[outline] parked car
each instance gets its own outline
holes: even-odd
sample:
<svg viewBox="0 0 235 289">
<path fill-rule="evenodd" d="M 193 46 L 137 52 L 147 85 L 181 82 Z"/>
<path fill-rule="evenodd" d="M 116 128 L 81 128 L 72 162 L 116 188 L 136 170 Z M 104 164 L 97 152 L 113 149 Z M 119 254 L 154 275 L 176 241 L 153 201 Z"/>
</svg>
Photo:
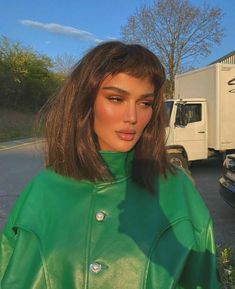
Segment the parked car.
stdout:
<svg viewBox="0 0 235 289">
<path fill-rule="evenodd" d="M 235 154 L 229 154 L 231 155 L 227 155 L 225 160 L 224 163 L 224 171 L 223 176 L 219 179 L 220 187 L 220 194 L 226 203 L 228 203 L 231 207 L 235 208 Z"/>
</svg>

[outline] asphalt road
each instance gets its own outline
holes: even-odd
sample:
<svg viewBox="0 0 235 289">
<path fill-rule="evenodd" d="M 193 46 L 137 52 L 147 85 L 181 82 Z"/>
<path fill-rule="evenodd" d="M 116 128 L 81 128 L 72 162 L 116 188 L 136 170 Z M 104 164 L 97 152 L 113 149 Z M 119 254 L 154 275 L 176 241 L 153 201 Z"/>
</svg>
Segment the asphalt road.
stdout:
<svg viewBox="0 0 235 289">
<path fill-rule="evenodd" d="M 8 214 L 16 198 L 24 187 L 34 175 L 36 175 L 39 170 L 43 168 L 42 146 L 38 143 L 28 144 L 27 145 L 16 143 L 7 143 L 0 145 L 0 230 L 3 225 Z"/>
<path fill-rule="evenodd" d="M 196 182 L 196 186 L 198 190 L 203 198 L 212 216 L 214 224 L 215 237 L 217 244 L 232 246 L 235 250 L 235 210 L 226 204 L 221 197 L 219 193 L 219 187 L 218 180 L 222 174 L 222 161 L 215 158 L 209 160 L 197 162 L 192 165 L 191 170 L 193 176 Z"/>
<path fill-rule="evenodd" d="M 42 147 L 40 143 L 36 144 L 30 144 L 5 150 L 6 147 L 0 145 L 0 230 L 6 219 L 8 213 L 17 196 L 22 189 L 34 175 L 36 175 L 39 170 L 43 168 L 43 158 Z M 210 212 L 214 223 L 215 236 L 217 244 L 227 245 L 235 248 L 235 209 L 230 208 L 221 198 L 219 194 L 218 179 L 222 173 L 222 162 L 216 159 L 212 159 L 208 161 L 194 163 L 191 168 L 192 174 L 199 192 L 205 201 Z"/>
</svg>

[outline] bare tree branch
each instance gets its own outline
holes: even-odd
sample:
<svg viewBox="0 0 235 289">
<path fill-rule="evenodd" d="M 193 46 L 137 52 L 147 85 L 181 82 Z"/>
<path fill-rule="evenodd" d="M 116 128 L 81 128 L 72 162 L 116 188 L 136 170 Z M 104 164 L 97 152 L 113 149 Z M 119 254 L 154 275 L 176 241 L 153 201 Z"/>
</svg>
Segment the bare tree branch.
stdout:
<svg viewBox="0 0 235 289">
<path fill-rule="evenodd" d="M 192 63 L 192 61 L 200 56 L 206 56 L 211 53 L 211 48 L 215 45 L 219 44 L 224 34 L 224 30 L 221 26 L 221 20 L 223 16 L 221 9 L 205 5 L 201 7 L 193 5 L 187 0 L 156 0 L 152 6 L 144 5 L 134 13 L 134 15 L 130 16 L 125 26 L 121 27 L 121 31 L 123 40 L 129 43 L 139 43 L 146 46 L 158 55 L 166 69 L 169 80 L 169 93 L 173 94 L 174 80 L 175 74 L 184 69 L 188 69 L 189 65 L 186 63 Z"/>
<path fill-rule="evenodd" d="M 54 70 L 63 74 L 66 75 L 70 72 L 72 68 L 75 64 L 77 60 L 76 61 L 76 57 L 70 54 L 66 53 L 64 53 L 64 54 L 56 56 L 54 60 Z"/>
</svg>

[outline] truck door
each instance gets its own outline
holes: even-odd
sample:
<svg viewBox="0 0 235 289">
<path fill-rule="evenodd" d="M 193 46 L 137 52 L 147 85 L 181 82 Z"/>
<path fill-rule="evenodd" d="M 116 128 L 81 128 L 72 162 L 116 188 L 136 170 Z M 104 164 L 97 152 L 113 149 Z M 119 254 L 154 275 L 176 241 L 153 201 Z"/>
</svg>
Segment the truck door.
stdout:
<svg viewBox="0 0 235 289">
<path fill-rule="evenodd" d="M 182 105 L 178 105 L 176 113 L 175 125 L 174 134 L 174 143 L 182 146 L 186 149 L 188 156 L 188 160 L 196 160 L 203 159 L 207 158 L 207 130 L 206 107 L 206 102 L 196 103 L 186 102 L 188 103 L 183 104 L 184 108 L 184 123 L 182 126 L 182 122 L 180 119 L 182 116 Z"/>
</svg>

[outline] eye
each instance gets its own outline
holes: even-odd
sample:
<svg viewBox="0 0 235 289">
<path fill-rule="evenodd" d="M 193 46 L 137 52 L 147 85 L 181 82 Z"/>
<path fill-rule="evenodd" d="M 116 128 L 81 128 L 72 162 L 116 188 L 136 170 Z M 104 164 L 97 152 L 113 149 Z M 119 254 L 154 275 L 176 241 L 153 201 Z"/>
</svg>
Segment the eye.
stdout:
<svg viewBox="0 0 235 289">
<path fill-rule="evenodd" d="M 118 96 L 109 96 L 106 98 L 112 102 L 122 102 L 123 98 L 122 100 L 122 97 Z"/>
<path fill-rule="evenodd" d="M 147 108 L 148 107 L 153 107 L 154 102 L 153 101 L 149 101 L 145 100 L 146 101 L 141 101 L 141 105 Z"/>
</svg>

